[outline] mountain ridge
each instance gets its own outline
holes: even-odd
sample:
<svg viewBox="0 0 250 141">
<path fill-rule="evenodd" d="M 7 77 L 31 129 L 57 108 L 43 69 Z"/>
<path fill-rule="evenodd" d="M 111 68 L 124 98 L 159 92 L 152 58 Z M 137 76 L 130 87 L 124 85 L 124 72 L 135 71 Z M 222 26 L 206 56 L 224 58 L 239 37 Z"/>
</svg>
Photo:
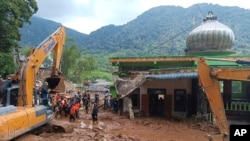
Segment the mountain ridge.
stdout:
<svg viewBox="0 0 250 141">
<path fill-rule="evenodd" d="M 187 8 L 185 8 L 178 6 L 160 6 L 152 8 L 139 15 L 134 19 L 126 23 L 127 24 L 117 26 L 112 24 L 104 26 L 89 34 L 85 34 L 66 27 L 67 37 L 72 37 L 79 47 L 87 49 L 90 53 L 98 55 L 98 54 L 107 55 L 111 57 L 124 57 L 128 56 L 132 57 L 147 56 L 185 55 L 186 39 L 189 32 L 200 24 L 205 17 L 208 11 L 212 11 L 218 17 L 218 21 L 230 27 L 234 32 L 236 38 L 233 50 L 241 54 L 249 54 L 250 44 L 249 45 L 250 39 L 250 30 L 247 23 L 250 23 L 250 10 L 245 9 L 234 6 L 235 7 L 222 6 L 215 4 L 202 3 L 193 5 Z M 31 19 L 32 25 L 25 24 L 23 28 L 20 30 L 22 37 L 21 46 L 29 45 L 32 46 L 38 44 L 60 26 L 62 24 L 47 20 L 33 16 Z"/>
</svg>

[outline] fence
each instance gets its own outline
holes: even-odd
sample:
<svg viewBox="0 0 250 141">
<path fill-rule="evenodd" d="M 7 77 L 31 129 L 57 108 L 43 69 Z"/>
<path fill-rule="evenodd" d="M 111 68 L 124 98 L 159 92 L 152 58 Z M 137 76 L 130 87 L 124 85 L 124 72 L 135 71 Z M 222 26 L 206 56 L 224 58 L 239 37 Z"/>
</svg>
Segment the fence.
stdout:
<svg viewBox="0 0 250 141">
<path fill-rule="evenodd" d="M 208 113 L 206 114 L 197 114 L 195 117 L 195 121 L 198 122 L 203 121 L 207 121 L 208 123 L 215 124 L 215 120 L 212 113 Z"/>
<path fill-rule="evenodd" d="M 225 110 L 230 111 L 230 110 L 235 111 L 249 111 L 250 113 L 250 101 L 246 100 L 234 100 L 226 102 L 225 103 Z"/>
</svg>

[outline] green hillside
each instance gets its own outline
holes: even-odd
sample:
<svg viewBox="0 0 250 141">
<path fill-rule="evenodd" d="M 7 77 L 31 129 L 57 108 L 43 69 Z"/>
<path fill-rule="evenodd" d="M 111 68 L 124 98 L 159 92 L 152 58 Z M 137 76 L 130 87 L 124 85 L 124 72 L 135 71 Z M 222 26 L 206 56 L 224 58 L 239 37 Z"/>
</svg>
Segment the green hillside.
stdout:
<svg viewBox="0 0 250 141">
<path fill-rule="evenodd" d="M 199 4 L 186 8 L 174 6 L 159 6 L 146 11 L 135 19 L 123 25 L 119 26 L 111 25 L 105 26 L 89 34 L 89 35 L 78 32 L 71 29 L 67 28 L 67 37 L 72 37 L 80 48 L 85 48 L 94 55 L 110 57 L 123 57 L 128 56 L 132 57 L 143 56 L 155 56 L 178 55 L 183 55 L 186 47 L 186 38 L 189 32 L 200 24 L 206 15 L 208 11 L 212 11 L 218 18 L 220 22 L 230 27 L 234 31 L 236 39 L 233 49 L 235 52 L 246 55 L 250 53 L 249 48 L 250 50 L 250 30 L 249 26 L 250 20 L 250 10 L 243 9 L 238 7 L 228 7 L 203 3 L 205 4 Z M 26 45 L 35 46 L 38 44 L 56 29 L 61 24 L 51 21 L 36 17 L 31 18 L 32 25 L 25 25 L 23 29 L 21 29 L 22 39 L 20 43 L 22 46 Z"/>
<path fill-rule="evenodd" d="M 58 28 L 59 28 L 61 24 L 50 20 L 44 19 L 39 17 L 33 16 L 31 19 L 31 24 L 24 24 L 24 27 L 21 29 L 20 30 L 22 36 L 20 37 L 22 38 L 20 42 L 21 47 L 23 47 L 27 45 L 33 47 L 35 47 L 45 39 L 51 34 Z M 66 27 L 67 37 L 72 37 L 77 43 L 81 43 L 81 41 L 84 37 L 85 39 L 87 35 L 71 29 Z"/>
</svg>

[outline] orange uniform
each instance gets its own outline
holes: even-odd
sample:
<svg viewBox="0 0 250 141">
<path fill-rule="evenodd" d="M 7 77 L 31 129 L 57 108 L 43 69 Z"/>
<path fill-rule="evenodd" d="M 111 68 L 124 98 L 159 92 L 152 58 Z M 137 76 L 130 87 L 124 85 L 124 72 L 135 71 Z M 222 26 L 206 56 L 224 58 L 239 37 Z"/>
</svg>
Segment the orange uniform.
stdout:
<svg viewBox="0 0 250 141">
<path fill-rule="evenodd" d="M 70 110 L 70 115 L 74 115 L 76 111 L 76 105 L 73 105 Z"/>
</svg>

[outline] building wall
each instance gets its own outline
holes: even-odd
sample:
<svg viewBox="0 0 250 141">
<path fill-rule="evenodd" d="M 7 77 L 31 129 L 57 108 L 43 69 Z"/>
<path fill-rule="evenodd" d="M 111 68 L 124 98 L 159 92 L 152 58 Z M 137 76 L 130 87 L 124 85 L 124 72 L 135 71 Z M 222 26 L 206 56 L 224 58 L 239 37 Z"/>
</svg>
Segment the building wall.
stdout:
<svg viewBox="0 0 250 141">
<path fill-rule="evenodd" d="M 192 84 L 191 79 L 183 79 L 179 80 L 149 80 L 144 83 L 140 88 L 141 96 L 141 103 L 140 110 L 142 110 L 147 116 L 149 113 L 149 97 L 147 93 L 147 92 L 149 88 L 154 89 L 166 89 L 166 94 L 164 100 L 164 116 L 167 117 L 175 117 L 182 118 L 186 117 L 187 113 L 187 111 L 185 112 L 175 112 L 174 109 L 174 90 L 177 89 L 185 89 L 187 95 L 192 93 L 191 92 Z"/>
</svg>

